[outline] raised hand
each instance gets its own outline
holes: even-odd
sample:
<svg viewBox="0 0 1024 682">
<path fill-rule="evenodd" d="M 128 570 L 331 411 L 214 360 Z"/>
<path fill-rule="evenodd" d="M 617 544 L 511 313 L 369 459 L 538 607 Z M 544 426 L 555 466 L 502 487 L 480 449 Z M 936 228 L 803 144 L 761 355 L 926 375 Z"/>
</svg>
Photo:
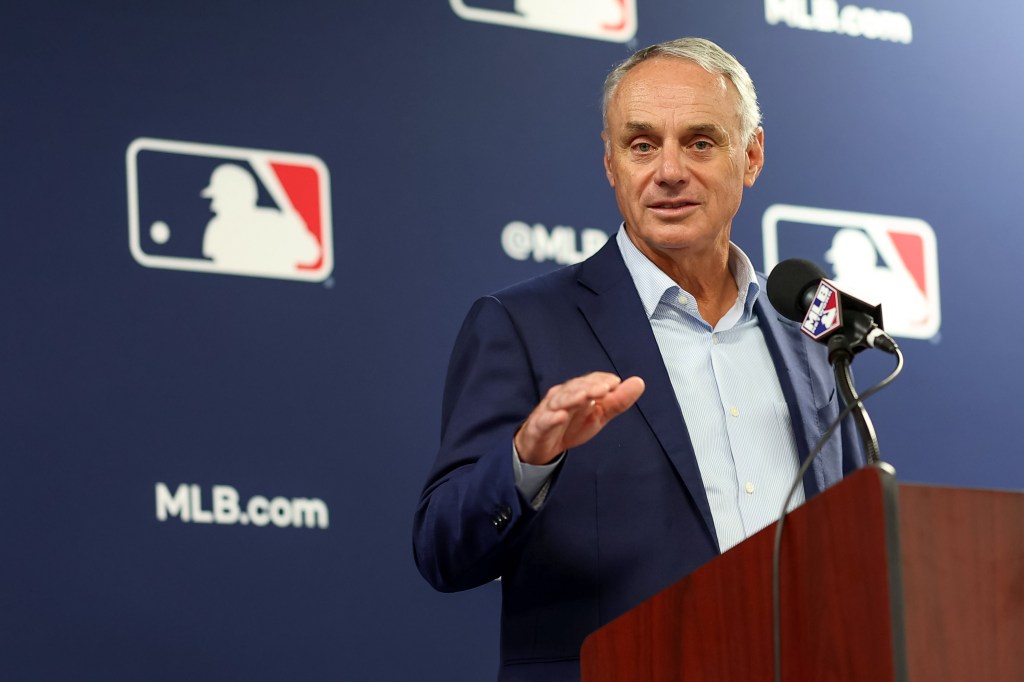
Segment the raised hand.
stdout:
<svg viewBox="0 0 1024 682">
<path fill-rule="evenodd" d="M 514 437 L 514 444 L 521 460 L 526 463 L 539 465 L 549 463 L 565 450 L 583 444 L 595 436 L 610 421 L 633 405 L 646 388 L 642 378 L 634 377 L 623 380 L 611 373 L 594 372 L 552 387 L 526 420 Z"/>
</svg>

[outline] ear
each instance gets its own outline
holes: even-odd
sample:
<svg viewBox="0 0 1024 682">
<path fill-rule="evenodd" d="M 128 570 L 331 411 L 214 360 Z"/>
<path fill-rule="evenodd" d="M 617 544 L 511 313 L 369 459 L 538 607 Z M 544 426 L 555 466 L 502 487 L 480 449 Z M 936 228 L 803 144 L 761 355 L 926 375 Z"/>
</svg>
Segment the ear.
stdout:
<svg viewBox="0 0 1024 682">
<path fill-rule="evenodd" d="M 746 151 L 746 167 L 744 175 L 744 184 L 747 188 L 753 186 L 764 165 L 764 137 L 763 128 L 758 127 L 747 146 Z"/>
<path fill-rule="evenodd" d="M 606 175 L 610 185 L 614 188 L 615 186 L 614 176 L 611 167 L 611 157 L 610 159 L 611 149 L 610 143 L 606 129 L 601 134 L 604 151 L 603 158 Z"/>
</svg>

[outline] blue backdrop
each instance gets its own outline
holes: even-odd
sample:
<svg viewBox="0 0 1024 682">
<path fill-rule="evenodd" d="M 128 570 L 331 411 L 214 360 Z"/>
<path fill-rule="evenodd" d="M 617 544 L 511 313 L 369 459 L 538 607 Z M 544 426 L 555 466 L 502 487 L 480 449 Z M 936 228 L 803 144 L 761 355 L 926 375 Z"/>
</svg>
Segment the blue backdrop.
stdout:
<svg viewBox="0 0 1024 682">
<path fill-rule="evenodd" d="M 823 263 L 839 233 L 868 243 L 875 276 L 920 305 L 896 316 L 908 365 L 899 381 L 870 402 L 885 457 L 905 481 L 1019 489 L 1024 487 L 1024 462 L 1016 445 L 1019 317 L 1005 312 L 1024 242 L 1013 182 L 1023 147 L 1013 127 L 1024 100 L 1019 81 L 1024 10 L 1017 3 L 872 0 L 872 9 L 831 0 L 616 0 L 588 3 L 498 0 L 231 2 L 8 2 L 0 12 L 2 299 L 0 677 L 6 680 L 248 679 L 473 680 L 493 678 L 497 657 L 498 587 L 437 595 L 416 574 L 410 548 L 411 517 L 437 442 L 440 394 L 449 348 L 474 297 L 582 257 L 620 222 L 601 162 L 599 91 L 605 73 L 635 47 L 682 35 L 705 35 L 736 54 L 754 77 L 765 113 L 766 168 L 735 220 L 733 236 L 762 270 L 779 258 L 803 255 Z M 235 165 L 255 192 L 245 211 L 300 226 L 315 242 L 316 258 L 281 270 L 265 254 L 230 262 L 207 255 L 215 169 Z M 891 361 L 864 355 L 855 368 L 862 390 L 885 374 Z"/>
</svg>

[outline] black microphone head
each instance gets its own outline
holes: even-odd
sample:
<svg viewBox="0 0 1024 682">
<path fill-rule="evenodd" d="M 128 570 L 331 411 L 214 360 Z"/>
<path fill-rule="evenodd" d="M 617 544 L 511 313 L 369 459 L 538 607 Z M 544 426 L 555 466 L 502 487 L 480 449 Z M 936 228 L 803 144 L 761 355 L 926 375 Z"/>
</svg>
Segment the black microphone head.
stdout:
<svg viewBox="0 0 1024 682">
<path fill-rule="evenodd" d="M 812 302 L 817 285 L 821 279 L 826 278 L 825 272 L 816 264 L 808 260 L 793 258 L 778 263 L 769 275 L 767 283 L 767 293 L 770 303 L 779 313 L 792 320 L 802 322 Z"/>
</svg>

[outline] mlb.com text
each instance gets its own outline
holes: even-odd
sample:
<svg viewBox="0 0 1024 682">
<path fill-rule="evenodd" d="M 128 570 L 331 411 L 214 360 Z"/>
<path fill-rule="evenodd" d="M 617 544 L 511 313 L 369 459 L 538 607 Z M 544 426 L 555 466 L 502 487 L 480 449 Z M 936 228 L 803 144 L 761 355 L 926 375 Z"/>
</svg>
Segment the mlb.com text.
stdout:
<svg viewBox="0 0 1024 682">
<path fill-rule="evenodd" d="M 261 495 L 251 496 L 243 507 L 238 491 L 230 485 L 213 485 L 209 498 L 210 506 L 205 509 L 202 487 L 196 484 L 179 484 L 173 494 L 165 483 L 157 482 L 155 488 L 156 518 L 161 522 L 173 517 L 185 523 L 265 526 L 272 525 L 279 528 L 313 528 L 326 529 L 329 525 L 329 512 L 326 504 L 318 498 L 297 498 L 275 497 L 271 499 Z"/>
</svg>

